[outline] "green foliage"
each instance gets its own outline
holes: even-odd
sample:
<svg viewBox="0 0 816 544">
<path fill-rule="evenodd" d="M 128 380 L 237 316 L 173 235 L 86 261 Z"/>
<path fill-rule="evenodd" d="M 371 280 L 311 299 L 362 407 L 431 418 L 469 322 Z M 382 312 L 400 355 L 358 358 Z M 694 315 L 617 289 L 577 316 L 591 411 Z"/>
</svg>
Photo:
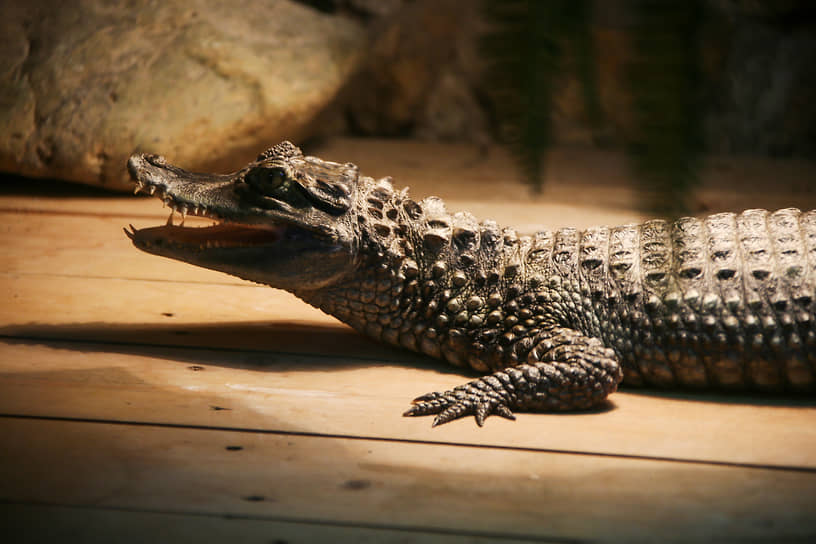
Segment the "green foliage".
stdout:
<svg viewBox="0 0 816 544">
<path fill-rule="evenodd" d="M 644 204 L 663 215 L 676 215 L 688 211 L 686 199 L 695 181 L 702 147 L 699 95 L 700 84 L 699 61 L 699 31 L 702 19 L 702 8 L 699 0 L 635 0 L 635 21 L 631 29 L 634 57 L 629 68 L 630 91 L 632 100 L 635 131 L 629 150 L 630 159 L 641 182 L 652 191 L 652 199 Z"/>
<path fill-rule="evenodd" d="M 483 0 L 484 15 L 492 27 L 482 40 L 483 53 L 487 63 L 487 86 L 495 105 L 501 140 L 508 144 L 526 178 L 537 189 L 544 179 L 546 152 L 552 142 L 551 114 L 555 89 L 567 64 L 574 69 L 582 86 L 585 110 L 591 127 L 597 129 L 603 122 L 596 72 L 596 53 L 591 30 L 593 11 L 593 0 Z M 683 212 L 688 188 L 694 183 L 701 150 L 699 92 L 699 32 L 702 22 L 701 0 L 630 0 L 626 7 L 631 10 L 634 21 L 629 31 L 634 49 L 628 80 L 633 110 L 634 133 L 628 147 L 634 170 L 653 198 L 643 204 L 663 213 Z"/>
<path fill-rule="evenodd" d="M 563 66 L 565 46 L 576 45 L 579 53 L 579 64 L 585 91 L 592 105 L 590 109 L 599 117 L 600 109 L 595 91 L 594 68 L 587 25 L 590 0 L 484 0 L 484 14 L 493 27 L 482 39 L 482 49 L 487 62 L 487 87 L 495 105 L 502 139 L 508 144 L 526 178 L 538 189 L 541 185 L 545 172 L 544 155 L 551 142 L 551 116 L 553 90 Z"/>
</svg>

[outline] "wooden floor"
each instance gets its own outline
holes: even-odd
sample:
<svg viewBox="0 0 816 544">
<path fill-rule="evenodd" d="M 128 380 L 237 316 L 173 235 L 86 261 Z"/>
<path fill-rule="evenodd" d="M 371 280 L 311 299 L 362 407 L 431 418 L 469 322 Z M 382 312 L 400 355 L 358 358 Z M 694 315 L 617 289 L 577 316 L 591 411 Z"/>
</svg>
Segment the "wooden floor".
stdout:
<svg viewBox="0 0 816 544">
<path fill-rule="evenodd" d="M 18 183 L 0 187 L 0 520 L 0 534 L 15 536 L 5 542 L 371 542 L 812 541 L 816 538 L 816 402 L 804 398 L 670 394 L 629 390 L 616 394 L 607 409 L 594 413 L 565 415 L 519 414 L 516 422 L 491 417 L 480 430 L 470 418 L 432 429 L 429 419 L 400 416 L 414 395 L 461 384 L 467 377 L 437 362 L 371 342 L 287 294 L 137 252 L 121 231 L 129 223 L 142 227 L 161 223 L 167 216 L 158 201 L 91 193 L 32 182 L 27 190 Z M 503 154 L 483 158 L 470 147 L 350 140 L 331 143 L 320 153 L 327 158 L 354 161 L 373 174 L 395 173 L 398 185 L 411 185 L 416 197 L 434 193 L 447 198 L 451 209 L 466 209 L 522 228 L 623 222 L 636 219 L 621 160 L 610 154 L 577 155 L 567 150 L 554 157 L 552 183 L 536 201 L 509 179 Z M 816 207 L 816 197 L 795 182 L 808 164 L 717 164 L 702 193 L 707 209 L 756 205 L 765 188 L 749 184 L 738 195 L 718 187 L 716 180 L 746 172 L 755 176 L 782 171 L 792 183 L 763 195 L 762 205 Z M 594 173 L 612 178 L 611 187 L 584 181 Z"/>
</svg>

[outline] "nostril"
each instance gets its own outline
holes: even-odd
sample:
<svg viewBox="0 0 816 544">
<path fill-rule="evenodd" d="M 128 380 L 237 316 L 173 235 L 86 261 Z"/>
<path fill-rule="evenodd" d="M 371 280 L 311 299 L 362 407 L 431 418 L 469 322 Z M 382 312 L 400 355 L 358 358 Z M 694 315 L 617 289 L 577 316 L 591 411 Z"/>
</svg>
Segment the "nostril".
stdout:
<svg viewBox="0 0 816 544">
<path fill-rule="evenodd" d="M 144 153 L 135 153 L 129 158 L 127 164 L 127 168 L 131 176 L 135 180 L 137 180 L 143 176 L 152 167 L 158 167 L 164 169 L 168 166 L 166 159 L 163 156 Z"/>
<path fill-rule="evenodd" d="M 163 166 L 167 166 L 167 162 L 165 158 L 161 155 L 149 154 L 142 154 L 143 158 L 148 162 L 153 165 L 162 167 Z"/>
<path fill-rule="evenodd" d="M 137 180 L 140 171 L 143 167 L 143 155 L 133 154 L 128 160 L 127 164 L 127 168 L 132 179 Z"/>
</svg>

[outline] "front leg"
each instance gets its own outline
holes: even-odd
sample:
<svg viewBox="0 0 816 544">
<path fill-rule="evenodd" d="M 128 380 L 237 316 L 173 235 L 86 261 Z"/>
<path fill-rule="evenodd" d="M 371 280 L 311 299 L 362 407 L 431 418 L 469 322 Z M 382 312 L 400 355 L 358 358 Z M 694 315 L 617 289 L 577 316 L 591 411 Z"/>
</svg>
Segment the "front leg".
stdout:
<svg viewBox="0 0 816 544">
<path fill-rule="evenodd" d="M 472 413 L 480 427 L 488 415 L 494 414 L 510 419 L 515 419 L 511 410 L 532 411 L 554 411 L 583 410 L 599 404 L 610 394 L 615 391 L 623 376 L 621 367 L 613 350 L 605 347 L 599 339 L 590 337 L 572 329 L 554 328 L 541 338 L 528 354 L 526 363 L 504 369 L 444 392 L 429 393 L 414 400 L 414 405 L 403 415 L 414 416 L 437 414 L 432 426 L 436 426 Z"/>
</svg>

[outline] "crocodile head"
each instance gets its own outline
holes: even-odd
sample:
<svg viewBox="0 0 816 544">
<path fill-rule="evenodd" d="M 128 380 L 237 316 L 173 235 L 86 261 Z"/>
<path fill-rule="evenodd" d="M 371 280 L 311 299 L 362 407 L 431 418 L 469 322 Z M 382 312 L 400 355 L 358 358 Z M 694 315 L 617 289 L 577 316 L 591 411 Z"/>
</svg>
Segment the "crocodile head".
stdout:
<svg viewBox="0 0 816 544">
<path fill-rule="evenodd" d="M 299 148 L 288 142 L 283 142 L 262 153 L 256 160 L 237 172 L 226 175 L 192 173 L 167 163 L 163 157 L 147 154 L 135 154 L 128 160 L 128 169 L 136 186 L 135 192 L 144 192 L 161 199 L 172 209 L 166 225 L 125 231 L 136 247 L 144 251 L 231 274 L 249 280 L 292 291 L 310 291 L 330 285 L 349 273 L 354 266 L 356 249 L 352 207 L 358 187 L 358 171 L 355 165 L 329 162 L 303 155 Z M 206 227 L 183 226 L 186 214 L 205 217 L 215 221 L 214 225 Z M 181 214 L 181 225 L 173 224 L 174 214 Z"/>
</svg>

